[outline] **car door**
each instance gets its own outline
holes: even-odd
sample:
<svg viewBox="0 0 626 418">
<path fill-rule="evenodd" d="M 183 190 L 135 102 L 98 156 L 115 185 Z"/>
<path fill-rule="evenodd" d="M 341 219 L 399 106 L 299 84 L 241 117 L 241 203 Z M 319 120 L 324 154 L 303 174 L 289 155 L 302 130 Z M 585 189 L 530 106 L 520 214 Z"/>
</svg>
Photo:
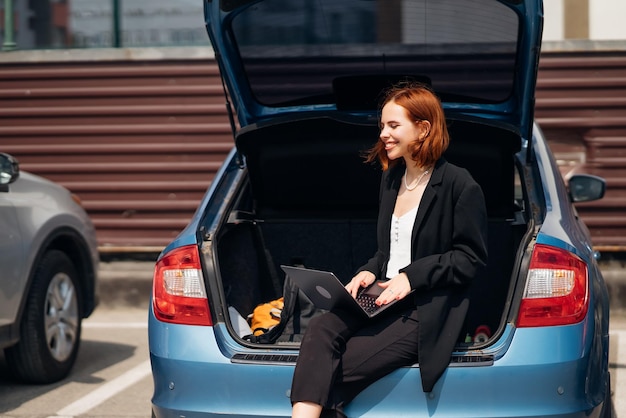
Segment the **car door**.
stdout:
<svg viewBox="0 0 626 418">
<path fill-rule="evenodd" d="M 20 293 L 23 288 L 25 279 L 23 275 L 24 268 L 23 263 L 23 248 L 20 231 L 14 206 L 11 200 L 11 193 L 9 189 L 6 191 L 0 191 L 0 266 L 3 266 L 0 270 L 0 327 L 10 324 L 14 322 L 21 297 Z"/>
</svg>

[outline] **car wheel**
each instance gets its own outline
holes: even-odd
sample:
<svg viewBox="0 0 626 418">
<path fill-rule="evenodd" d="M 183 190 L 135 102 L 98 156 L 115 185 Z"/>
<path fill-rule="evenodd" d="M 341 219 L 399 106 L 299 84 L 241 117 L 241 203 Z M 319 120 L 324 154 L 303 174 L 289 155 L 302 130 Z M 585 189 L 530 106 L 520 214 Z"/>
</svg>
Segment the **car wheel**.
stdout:
<svg viewBox="0 0 626 418">
<path fill-rule="evenodd" d="M 31 383 L 48 383 L 58 381 L 68 375 L 75 361 L 80 342 L 82 313 L 82 302 L 77 279 L 77 273 L 71 260 L 62 251 L 52 250 L 45 253 L 37 266 L 22 318 L 19 343 L 5 351 L 8 366 L 14 375 L 20 380 Z"/>
<path fill-rule="evenodd" d="M 611 382 L 610 377 L 610 373 L 609 376 L 607 380 L 607 393 L 606 398 L 604 404 L 604 409 L 603 413 L 602 418 L 615 418 L 614 409 L 612 398 Z"/>
</svg>

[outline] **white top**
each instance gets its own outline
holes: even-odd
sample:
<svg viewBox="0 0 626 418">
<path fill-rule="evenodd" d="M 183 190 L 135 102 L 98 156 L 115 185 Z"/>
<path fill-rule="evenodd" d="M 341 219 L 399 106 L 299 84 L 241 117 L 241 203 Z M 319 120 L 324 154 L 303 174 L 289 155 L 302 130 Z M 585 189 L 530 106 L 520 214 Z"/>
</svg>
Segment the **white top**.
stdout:
<svg viewBox="0 0 626 418">
<path fill-rule="evenodd" d="M 418 205 L 400 217 L 392 216 L 392 221 L 390 233 L 390 255 L 387 267 L 386 277 L 390 279 L 399 274 L 399 270 L 407 266 L 411 263 L 411 236 L 417 213 Z"/>
</svg>

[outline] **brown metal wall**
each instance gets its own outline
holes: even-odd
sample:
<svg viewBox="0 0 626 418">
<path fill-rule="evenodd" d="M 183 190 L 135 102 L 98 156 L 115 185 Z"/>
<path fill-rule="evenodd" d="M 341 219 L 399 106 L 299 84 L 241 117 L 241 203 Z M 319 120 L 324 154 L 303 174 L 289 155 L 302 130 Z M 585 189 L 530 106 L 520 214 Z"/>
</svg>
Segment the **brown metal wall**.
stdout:
<svg viewBox="0 0 626 418">
<path fill-rule="evenodd" d="M 142 251 L 160 249 L 186 225 L 233 142 L 216 65 L 211 61 L 104 62 L 3 65 L 0 69 L 0 150 L 13 154 L 19 159 L 22 169 L 38 174 L 64 185 L 79 195 L 96 226 L 101 247 L 105 251 L 135 250 Z"/>
<path fill-rule="evenodd" d="M 536 117 L 543 129 L 557 158 L 564 176 L 577 172 L 585 172 L 603 177 L 607 180 L 607 193 L 603 200 L 576 205 L 579 212 L 591 230 L 594 247 L 606 251 L 626 251 L 626 159 L 626 52 L 580 52 L 576 53 L 544 53 L 541 58 L 537 88 Z"/>
<path fill-rule="evenodd" d="M 103 251 L 158 251 L 185 226 L 232 144 L 232 140 L 216 63 L 210 59 L 199 60 L 173 60 L 2 64 L 0 68 L 0 150 L 16 155 L 24 169 L 61 183 L 79 195 L 97 227 L 99 242 Z M 596 246 L 601 250 L 626 251 L 626 218 L 622 217 L 626 201 L 626 53 L 557 53 L 549 52 L 542 55 L 537 90 L 536 117 L 547 135 L 565 176 L 571 172 L 584 171 L 605 177 L 608 182 L 607 196 L 602 201 L 578 205 L 580 213 L 590 227 Z"/>
</svg>

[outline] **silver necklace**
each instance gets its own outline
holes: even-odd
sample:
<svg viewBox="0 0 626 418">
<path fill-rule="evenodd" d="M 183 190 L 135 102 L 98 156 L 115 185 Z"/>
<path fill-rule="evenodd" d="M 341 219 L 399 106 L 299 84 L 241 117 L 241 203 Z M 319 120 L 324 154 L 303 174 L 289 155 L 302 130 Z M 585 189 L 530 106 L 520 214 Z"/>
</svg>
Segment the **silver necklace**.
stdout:
<svg viewBox="0 0 626 418">
<path fill-rule="evenodd" d="M 407 181 L 407 171 L 405 170 L 404 180 L 404 184 L 407 191 L 411 191 L 415 189 L 419 184 L 424 176 L 429 173 L 429 169 L 426 169 L 418 178 L 414 185 L 411 187 L 408 186 Z"/>
</svg>

